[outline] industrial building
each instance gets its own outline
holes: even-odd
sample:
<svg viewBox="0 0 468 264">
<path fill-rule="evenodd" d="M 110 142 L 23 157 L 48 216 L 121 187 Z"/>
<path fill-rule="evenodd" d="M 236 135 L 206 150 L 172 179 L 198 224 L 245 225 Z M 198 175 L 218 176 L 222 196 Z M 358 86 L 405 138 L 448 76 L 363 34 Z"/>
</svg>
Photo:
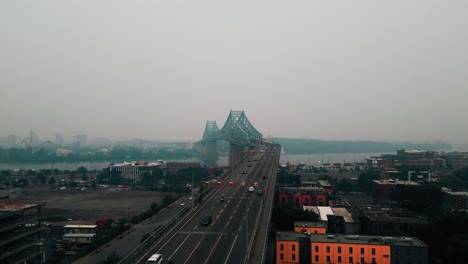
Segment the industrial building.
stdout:
<svg viewBox="0 0 468 264">
<path fill-rule="evenodd" d="M 41 213 L 41 209 L 46 203 L 1 202 L 0 205 L 0 263 L 7 263 L 11 264 L 22 263 L 34 264 L 39 263 L 45 263 L 45 253 L 42 239 L 42 234 L 45 229 L 44 225 L 40 222 Z"/>
<path fill-rule="evenodd" d="M 137 162 L 136 161 L 132 162 L 127 162 L 116 164 L 111 164 L 109 168 L 111 172 L 112 171 L 116 171 L 120 172 L 123 178 L 129 179 L 133 182 L 141 182 L 141 177 L 144 173 L 148 173 L 152 174 L 152 169 L 157 168 L 164 169 L 166 162 L 159 160 L 158 161 L 152 162 L 141 161 Z"/>
</svg>

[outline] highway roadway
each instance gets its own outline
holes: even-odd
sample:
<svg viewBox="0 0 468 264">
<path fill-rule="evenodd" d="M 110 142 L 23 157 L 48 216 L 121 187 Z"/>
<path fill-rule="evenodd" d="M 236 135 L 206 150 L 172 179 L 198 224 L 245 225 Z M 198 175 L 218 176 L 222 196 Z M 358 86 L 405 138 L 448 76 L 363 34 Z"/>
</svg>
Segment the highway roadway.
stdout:
<svg viewBox="0 0 468 264">
<path fill-rule="evenodd" d="M 219 186 L 183 221 L 178 229 L 171 232 L 150 251 L 146 256 L 156 253 L 161 253 L 166 261 L 171 261 L 176 264 L 196 263 L 237 264 L 246 262 L 248 249 L 251 244 L 252 234 L 260 212 L 265 194 L 257 194 L 259 187 L 264 191 L 270 191 L 265 188 L 272 175 L 276 173 L 280 150 L 276 149 L 268 149 L 264 145 L 253 154 L 249 154 L 245 160 L 231 173 L 227 175 Z M 203 217 L 211 214 L 212 222 L 208 225 L 201 225 L 200 222 Z M 254 186 L 256 190 L 252 192 L 248 190 L 250 186 Z M 224 196 L 224 203 L 220 200 Z M 258 182 L 257 187 L 253 185 Z"/>
</svg>

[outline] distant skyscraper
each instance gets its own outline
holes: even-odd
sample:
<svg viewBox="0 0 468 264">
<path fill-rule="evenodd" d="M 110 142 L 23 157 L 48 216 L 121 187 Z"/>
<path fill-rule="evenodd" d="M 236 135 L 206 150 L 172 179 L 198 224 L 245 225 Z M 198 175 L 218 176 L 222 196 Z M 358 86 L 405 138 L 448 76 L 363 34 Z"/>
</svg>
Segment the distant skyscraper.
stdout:
<svg viewBox="0 0 468 264">
<path fill-rule="evenodd" d="M 97 146 L 101 147 L 103 146 L 107 146 L 112 144 L 111 140 L 109 138 L 101 137 L 97 137 L 94 144 Z"/>
<path fill-rule="evenodd" d="M 62 145 L 63 145 L 64 141 L 64 134 L 56 134 L 55 139 L 56 139 L 56 143 Z"/>
<path fill-rule="evenodd" d="M 40 144 L 38 143 L 40 143 L 38 134 L 34 132 L 31 132 L 31 144 L 32 146 L 36 146 Z"/>
<path fill-rule="evenodd" d="M 87 135 L 85 134 L 82 134 L 74 136 L 74 143 L 75 143 L 79 144 L 80 147 L 85 146 L 87 143 Z"/>
<path fill-rule="evenodd" d="M 17 136 L 15 135 L 8 135 L 6 138 L 6 147 L 9 148 L 16 148 L 17 146 Z"/>
</svg>

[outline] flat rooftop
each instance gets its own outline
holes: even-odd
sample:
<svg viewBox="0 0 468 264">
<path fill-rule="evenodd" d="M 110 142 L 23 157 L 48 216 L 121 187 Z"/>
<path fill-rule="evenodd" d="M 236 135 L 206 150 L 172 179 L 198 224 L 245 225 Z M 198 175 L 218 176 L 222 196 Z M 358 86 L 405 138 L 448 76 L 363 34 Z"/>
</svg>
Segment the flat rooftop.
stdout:
<svg viewBox="0 0 468 264">
<path fill-rule="evenodd" d="M 379 236 L 367 236 L 339 234 L 313 234 L 307 235 L 293 232 L 289 231 L 281 231 L 276 233 L 276 241 L 297 241 L 301 237 L 309 237 L 310 241 L 320 243 L 335 243 L 354 244 L 377 245 L 389 245 L 408 246 L 412 246 L 427 247 L 427 245 L 415 237 L 401 237 Z"/>
<path fill-rule="evenodd" d="M 373 180 L 374 183 L 384 185 L 405 185 L 416 186 L 420 185 L 419 183 L 412 181 L 404 181 L 398 180 L 388 179 L 386 180 Z"/>
<path fill-rule="evenodd" d="M 337 243 L 354 244 L 364 244 L 387 245 L 415 246 L 428 246 L 415 237 L 401 237 L 379 236 L 363 236 L 357 235 L 335 234 L 311 234 L 310 237 L 311 242 Z"/>
<path fill-rule="evenodd" d="M 298 221 L 294 221 L 294 226 L 298 227 L 310 227 L 325 228 L 325 224 L 322 222 L 314 222 Z"/>
<path fill-rule="evenodd" d="M 20 202 L 1 202 L 0 205 L 0 212 L 11 212 L 18 211 L 26 209 L 35 207 L 40 205 L 44 205 L 46 203 L 40 203 Z"/>
</svg>

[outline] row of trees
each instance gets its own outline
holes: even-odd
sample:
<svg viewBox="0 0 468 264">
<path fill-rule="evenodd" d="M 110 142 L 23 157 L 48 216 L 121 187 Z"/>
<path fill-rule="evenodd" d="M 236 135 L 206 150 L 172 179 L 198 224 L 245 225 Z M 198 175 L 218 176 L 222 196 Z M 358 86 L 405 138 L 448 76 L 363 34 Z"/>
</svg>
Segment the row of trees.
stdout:
<svg viewBox="0 0 468 264">
<path fill-rule="evenodd" d="M 107 152 L 100 152 L 96 149 L 83 151 L 82 149 L 66 155 L 57 155 L 54 149 L 52 152 L 45 149 L 40 149 L 32 151 L 30 149 L 16 148 L 4 149 L 0 148 L 0 162 L 11 163 L 31 163 L 74 162 L 97 161 L 107 161 L 131 159 L 137 160 L 154 159 L 170 159 L 187 158 L 199 155 L 194 150 L 179 149 L 171 150 L 173 149 L 162 148 L 155 151 L 145 151 L 136 147 L 115 147 Z"/>
</svg>

